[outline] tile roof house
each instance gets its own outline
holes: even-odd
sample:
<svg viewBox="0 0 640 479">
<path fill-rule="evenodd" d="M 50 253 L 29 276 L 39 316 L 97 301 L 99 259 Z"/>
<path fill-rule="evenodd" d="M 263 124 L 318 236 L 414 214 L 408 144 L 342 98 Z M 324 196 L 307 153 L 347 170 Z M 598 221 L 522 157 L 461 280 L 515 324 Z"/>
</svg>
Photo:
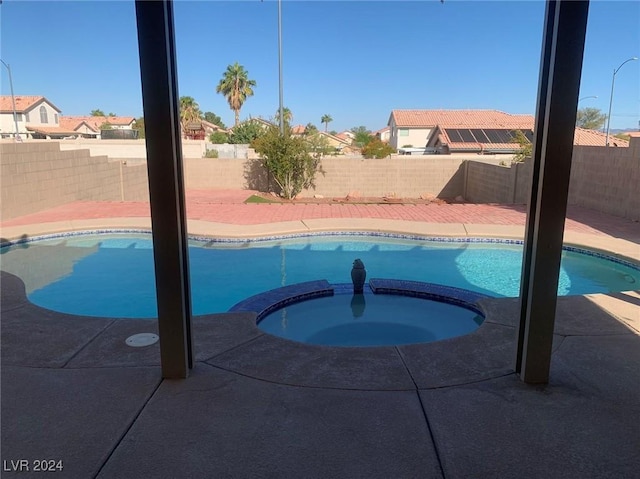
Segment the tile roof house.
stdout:
<svg viewBox="0 0 640 479">
<path fill-rule="evenodd" d="M 110 123 L 112 129 L 121 130 L 131 130 L 135 122 L 135 117 L 123 117 L 61 116 L 61 110 L 46 98 L 42 96 L 31 96 L 17 95 L 15 99 L 15 108 L 19 134 L 22 138 L 45 139 L 57 139 L 80 136 L 94 138 L 100 138 L 100 127 L 106 123 Z M 15 131 L 15 126 L 13 114 L 13 102 L 11 96 L 0 96 L 0 137 L 12 137 Z"/>
<path fill-rule="evenodd" d="M 515 153 L 519 147 L 513 140 L 515 130 L 520 130 L 529 141 L 533 141 L 533 131 L 535 120 L 533 115 L 514 115 L 496 110 L 393 110 L 389 118 L 390 136 L 390 145 L 399 150 L 404 148 L 421 149 L 425 152 L 449 154 L 454 153 Z M 597 131 L 576 128 L 574 144 L 589 146 L 604 146 L 606 136 Z M 620 139 L 618 146 L 628 146 L 628 142 Z"/>
<path fill-rule="evenodd" d="M 18 130 L 18 134 L 23 138 L 34 137 L 61 136 L 66 136 L 69 132 L 63 130 L 59 124 L 59 117 L 61 110 L 43 96 L 31 96 L 17 95 L 15 98 L 15 107 Z M 15 130 L 13 100 L 10 95 L 0 96 L 0 137 L 13 137 Z"/>
<path fill-rule="evenodd" d="M 203 140 L 207 139 L 211 134 L 215 132 L 228 133 L 228 130 L 224 129 L 217 125 L 213 123 L 209 122 L 205 120 L 200 120 L 190 123 L 188 123 L 183 131 L 182 136 L 183 138 L 197 140 Z"/>
<path fill-rule="evenodd" d="M 306 130 L 306 126 L 304 125 L 296 125 L 291 128 L 291 131 L 292 135 L 302 135 L 304 134 Z"/>
<path fill-rule="evenodd" d="M 388 143 L 390 139 L 391 133 L 391 127 L 387 126 L 372 133 L 372 136 L 384 142 Z"/>
<path fill-rule="evenodd" d="M 319 131 L 318 134 L 323 136 L 328 139 L 328 144 L 332 147 L 338 152 L 343 153 L 354 153 L 360 150 L 356 147 L 352 146 L 352 139 L 348 136 L 339 134 L 337 135 L 333 135 L 327 132 Z"/>
</svg>

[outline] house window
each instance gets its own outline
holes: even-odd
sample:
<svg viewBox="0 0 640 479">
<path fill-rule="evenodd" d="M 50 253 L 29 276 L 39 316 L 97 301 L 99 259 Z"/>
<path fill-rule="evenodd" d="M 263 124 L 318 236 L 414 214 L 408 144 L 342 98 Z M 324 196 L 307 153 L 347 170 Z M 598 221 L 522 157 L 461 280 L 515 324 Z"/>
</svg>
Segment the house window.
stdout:
<svg viewBox="0 0 640 479">
<path fill-rule="evenodd" d="M 57 125 L 59 121 L 58 117 L 58 114 L 56 113 L 54 113 L 54 120 Z"/>
<path fill-rule="evenodd" d="M 30 120 L 28 111 L 26 114 L 25 112 L 25 122 L 29 122 Z"/>
<path fill-rule="evenodd" d="M 409 130 L 407 129 L 399 129 L 399 136 L 409 136 Z"/>
<path fill-rule="evenodd" d="M 47 111 L 45 107 L 46 106 L 41 106 L 39 110 L 40 114 L 40 123 L 48 123 L 48 120 Z"/>
</svg>

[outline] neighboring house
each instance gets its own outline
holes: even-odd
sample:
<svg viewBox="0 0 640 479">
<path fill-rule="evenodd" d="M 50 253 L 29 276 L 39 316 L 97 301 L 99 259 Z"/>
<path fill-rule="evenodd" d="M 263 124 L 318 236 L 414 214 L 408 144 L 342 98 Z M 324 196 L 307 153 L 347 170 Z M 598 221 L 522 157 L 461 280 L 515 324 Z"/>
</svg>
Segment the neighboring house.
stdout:
<svg viewBox="0 0 640 479">
<path fill-rule="evenodd" d="M 498 153 L 511 154 L 517 152 L 520 146 L 513 142 L 513 131 L 520 130 L 529 141 L 533 141 L 533 129 L 535 120 L 533 115 L 514 115 L 495 110 L 393 110 L 389 118 L 390 136 L 390 145 L 398 150 L 427 153 L 465 153 L 494 154 Z M 591 146 L 604 146 L 604 135 L 596 131 L 577 128 L 573 144 Z M 618 146 L 627 146 L 628 142 L 621 140 Z M 412 147 L 404 149 L 408 144 Z"/>
<path fill-rule="evenodd" d="M 255 123 L 266 129 L 273 126 L 277 126 L 277 124 L 263 119 L 258 117 L 252 118 L 254 117 L 250 117 L 250 118 L 246 120 L 239 123 L 239 125 L 241 125 L 247 123 Z M 231 131 L 235 128 L 233 127 L 229 129 Z"/>
<path fill-rule="evenodd" d="M 15 96 L 15 107 L 18 131 L 22 138 L 40 138 L 65 136 L 69 133 L 62 130 L 59 124 L 59 118 L 61 110 L 43 96 L 20 96 Z M 0 138 L 13 137 L 15 131 L 14 112 L 12 98 L 10 95 L 4 95 L 0 97 Z"/>
<path fill-rule="evenodd" d="M 356 147 L 352 147 L 351 140 L 349 137 L 344 138 L 337 135 L 333 135 L 329 133 L 323 131 L 319 131 L 318 134 L 324 136 L 327 140 L 329 145 L 334 148 L 337 152 L 346 153 L 353 153 L 359 151 Z"/>
<path fill-rule="evenodd" d="M 85 138 L 99 138 L 100 134 L 100 129 L 94 125 L 84 120 L 83 117 L 72 117 L 60 116 L 60 128 L 74 132 L 73 136 Z"/>
<path fill-rule="evenodd" d="M 372 133 L 372 136 L 382 141 L 382 142 L 389 143 L 390 138 L 391 134 L 391 130 L 389 126 L 387 126 Z"/>
<path fill-rule="evenodd" d="M 127 116 L 126 117 L 114 116 L 78 116 L 74 117 L 66 117 L 85 122 L 95 130 L 100 131 L 103 127 L 106 124 L 110 125 L 110 129 L 131 130 L 135 122 L 135 118 Z"/>
<path fill-rule="evenodd" d="M 306 130 L 306 126 L 302 125 L 296 125 L 291 128 L 291 131 L 292 135 L 297 136 L 303 135 L 304 134 Z"/>
<path fill-rule="evenodd" d="M 606 146 L 606 135 L 598 131 L 576 127 L 574 138 L 574 144 L 581 146 Z M 629 141 L 615 137 L 610 134 L 609 139 L 609 145 L 616 147 L 629 147 Z"/>
<path fill-rule="evenodd" d="M 208 138 L 211 134 L 217 131 L 224 133 L 227 133 L 228 131 L 222 128 L 217 125 L 204 120 L 200 120 L 195 122 L 189 123 L 185 126 L 185 130 L 183 133 L 183 138 L 195 140 L 204 140 Z"/>
<path fill-rule="evenodd" d="M 132 130 L 135 123 L 135 117 L 105 116 L 62 116 L 59 123 L 67 129 L 71 129 L 76 136 L 81 136 L 85 138 L 95 138 L 99 139 L 102 137 L 101 132 L 105 125 L 109 125 L 108 129 L 113 130 Z M 132 133 L 121 133 L 122 138 L 128 138 Z"/>
<path fill-rule="evenodd" d="M 341 132 L 337 134 L 334 136 L 349 145 L 351 145 L 355 139 L 355 135 L 351 132 Z"/>
<path fill-rule="evenodd" d="M 533 125 L 533 117 L 529 115 L 513 115 L 495 110 L 392 110 L 388 123 L 390 130 L 389 144 L 396 150 L 410 144 L 413 148 L 432 147 L 441 147 L 444 153 L 454 152 L 458 145 L 453 145 L 453 149 L 448 149 L 449 143 L 478 143 L 477 138 L 467 135 L 462 139 L 452 133 L 453 138 L 443 137 L 440 142 L 435 140 L 443 131 L 446 136 L 445 124 L 449 129 L 480 129 L 484 128 L 511 131 L 515 129 L 531 129 Z M 486 137 L 482 136 L 481 141 L 491 143 Z M 495 137 L 496 142 L 502 138 Z"/>
</svg>

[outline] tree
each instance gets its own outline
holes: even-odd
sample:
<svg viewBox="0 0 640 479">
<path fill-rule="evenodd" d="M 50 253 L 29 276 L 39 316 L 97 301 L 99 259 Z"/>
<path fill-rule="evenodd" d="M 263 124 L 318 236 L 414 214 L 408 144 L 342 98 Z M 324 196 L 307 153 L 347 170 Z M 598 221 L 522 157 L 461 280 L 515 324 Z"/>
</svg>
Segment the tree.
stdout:
<svg viewBox="0 0 640 479">
<path fill-rule="evenodd" d="M 109 117 L 113 117 L 117 116 L 117 114 L 112 112 L 109 112 L 107 116 Z"/>
<path fill-rule="evenodd" d="M 237 62 L 232 65 L 229 65 L 224 73 L 222 78 L 216 88 L 216 92 L 224 95 L 229 103 L 230 109 L 234 111 L 235 115 L 235 125 L 239 125 L 239 113 L 244 103 L 249 96 L 253 96 L 254 92 L 252 88 L 256 86 L 256 81 L 248 79 L 248 73 L 241 64 L 240 66 Z"/>
<path fill-rule="evenodd" d="M 306 128 L 303 138 L 307 146 L 309 153 L 315 158 L 319 160 L 323 157 L 330 154 L 334 154 L 336 150 L 329 142 L 329 139 L 324 135 L 320 135 L 316 127 L 312 125 L 313 129 Z"/>
<path fill-rule="evenodd" d="M 290 109 L 286 107 L 283 107 L 283 112 L 284 124 L 286 125 L 290 125 L 293 118 L 293 117 L 292 113 Z M 279 125 L 280 119 L 280 110 L 278 109 L 275 116 L 275 120 Z"/>
<path fill-rule="evenodd" d="M 520 148 L 516 153 L 513 158 L 513 162 L 520 162 L 526 159 L 531 157 L 533 145 L 532 144 L 521 130 L 514 130 L 512 133 L 512 138 L 511 142 L 519 144 Z"/>
<path fill-rule="evenodd" d="M 370 141 L 363 147 L 362 152 L 364 158 L 375 158 L 379 159 L 387 157 L 391 155 L 395 151 L 393 147 L 377 138 Z"/>
<path fill-rule="evenodd" d="M 205 112 L 203 116 L 204 120 L 208 122 L 216 125 L 223 129 L 226 129 L 226 127 L 220 116 L 219 116 L 212 112 Z"/>
<path fill-rule="evenodd" d="M 601 128 L 604 124 L 606 120 L 607 116 L 600 109 L 589 107 L 577 110 L 576 126 L 581 128 L 597 130 Z"/>
<path fill-rule="evenodd" d="M 188 96 L 180 97 L 180 121 L 183 133 L 187 133 L 187 124 L 192 123 L 199 121 L 201 117 L 201 113 L 198 104 L 193 97 Z"/>
<path fill-rule="evenodd" d="M 209 141 L 214 144 L 221 144 L 226 143 L 230 140 L 229 139 L 227 134 L 220 131 L 216 131 L 212 133 L 211 133 L 209 137 Z"/>
<path fill-rule="evenodd" d="M 358 126 L 360 127 L 355 127 L 350 130 L 355 136 L 354 140 L 354 144 L 359 147 L 363 147 L 374 139 L 371 135 L 371 131 L 364 126 Z"/>
<path fill-rule="evenodd" d="M 234 127 L 229 135 L 229 143 L 234 144 L 250 144 L 255 140 L 265 134 L 265 127 L 253 121 L 247 121 Z"/>
<path fill-rule="evenodd" d="M 305 130 L 304 134 L 308 136 L 314 135 L 318 133 L 318 129 L 314 124 L 310 123 L 309 123 L 305 126 Z"/>
<path fill-rule="evenodd" d="M 328 114 L 326 114 L 321 117 L 321 123 L 324 123 L 325 125 L 325 132 L 327 132 L 328 126 L 329 123 L 333 121 L 333 118 Z"/>
<path fill-rule="evenodd" d="M 91 116 L 99 116 L 103 117 L 105 116 L 104 112 L 100 109 L 93 109 L 95 110 L 91 110 Z"/>
<path fill-rule="evenodd" d="M 144 139 L 145 137 L 145 132 L 144 117 L 140 117 L 136 119 L 132 128 L 139 131 L 138 136 L 139 139 Z"/>
<path fill-rule="evenodd" d="M 253 145 L 254 149 L 261 157 L 263 166 L 269 171 L 281 190 L 280 195 L 287 199 L 292 199 L 304 189 L 314 185 L 315 174 L 319 171 L 320 163 L 320 156 L 310 154 L 308 144 L 303 137 L 297 137 L 291 136 L 291 130 L 287 127 L 282 135 L 278 127 L 273 126 L 268 128 L 264 135 L 255 141 Z"/>
</svg>

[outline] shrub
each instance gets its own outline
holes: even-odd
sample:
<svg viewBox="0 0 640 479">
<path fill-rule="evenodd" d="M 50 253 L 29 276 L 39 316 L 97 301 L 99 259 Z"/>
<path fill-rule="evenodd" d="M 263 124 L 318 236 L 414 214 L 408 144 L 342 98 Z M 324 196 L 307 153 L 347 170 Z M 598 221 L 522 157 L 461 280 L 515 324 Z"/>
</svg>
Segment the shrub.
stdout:
<svg viewBox="0 0 640 479">
<path fill-rule="evenodd" d="M 378 139 L 374 139 L 362 148 L 362 153 L 365 158 L 375 158 L 379 159 L 384 158 L 391 155 L 395 150 L 389 145 L 385 143 Z"/>
<path fill-rule="evenodd" d="M 203 158 L 218 158 L 219 156 L 218 150 L 214 149 L 209 149 L 203 154 Z"/>
<path fill-rule="evenodd" d="M 520 130 L 513 130 L 512 135 L 511 143 L 519 143 L 519 148 L 516 152 L 513 158 L 512 163 L 521 162 L 528 158 L 532 157 L 532 150 L 533 146 L 531 142 L 527 139 L 524 133 Z"/>
<path fill-rule="evenodd" d="M 209 137 L 209 141 L 214 144 L 220 144 L 227 143 L 228 141 L 228 135 L 225 133 L 218 131 L 214 131 L 216 132 L 211 133 Z"/>
<path fill-rule="evenodd" d="M 292 137 L 289 128 L 282 135 L 277 127 L 270 127 L 263 135 L 252 143 L 254 149 L 261 157 L 263 166 L 269 171 L 281 190 L 280 195 L 287 199 L 293 198 L 304 189 L 313 186 L 316 172 L 319 171 L 320 161 L 320 155 L 311 155 L 309 151 L 309 145 L 302 137 Z"/>
<path fill-rule="evenodd" d="M 228 138 L 230 144 L 251 144 L 255 140 L 259 138 L 265 134 L 265 128 L 261 125 L 255 122 L 249 122 L 249 121 L 240 124 L 233 128 Z"/>
</svg>

